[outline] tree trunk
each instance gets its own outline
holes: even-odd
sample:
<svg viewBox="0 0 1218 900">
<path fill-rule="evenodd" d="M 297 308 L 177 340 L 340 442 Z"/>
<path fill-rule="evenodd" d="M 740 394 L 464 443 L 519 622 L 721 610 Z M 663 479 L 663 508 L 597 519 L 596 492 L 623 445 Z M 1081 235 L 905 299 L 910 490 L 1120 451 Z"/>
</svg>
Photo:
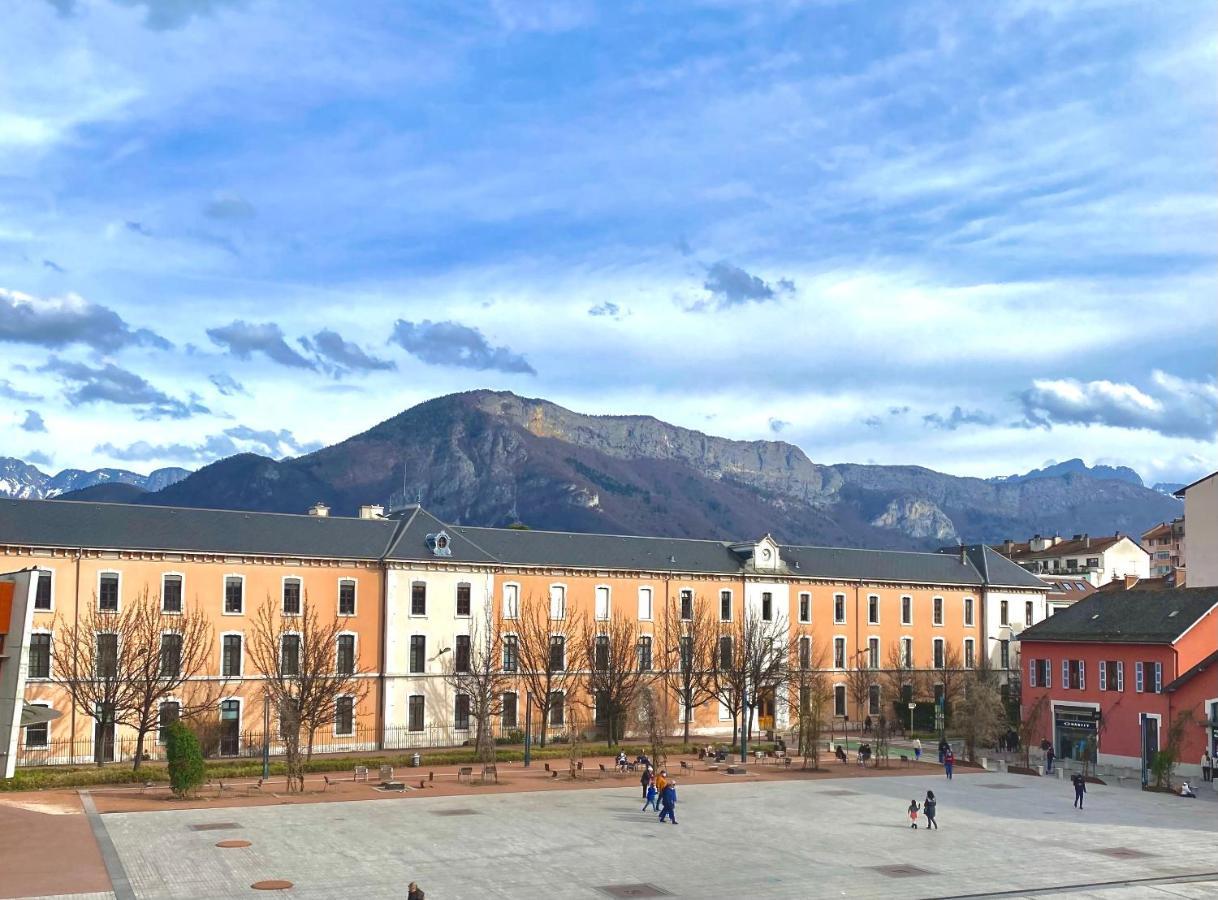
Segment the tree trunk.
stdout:
<svg viewBox="0 0 1218 900">
<path fill-rule="evenodd" d="M 684 725 L 683 730 L 683 743 L 687 748 L 689 744 L 690 732 L 690 721 L 691 717 L 690 710 L 690 692 L 687 686 L 685 693 L 685 700 L 683 714 Z"/>
<path fill-rule="evenodd" d="M 142 760 L 144 743 L 146 735 L 148 729 L 142 724 L 137 731 L 133 767 L 133 771 L 139 771 Z"/>
</svg>

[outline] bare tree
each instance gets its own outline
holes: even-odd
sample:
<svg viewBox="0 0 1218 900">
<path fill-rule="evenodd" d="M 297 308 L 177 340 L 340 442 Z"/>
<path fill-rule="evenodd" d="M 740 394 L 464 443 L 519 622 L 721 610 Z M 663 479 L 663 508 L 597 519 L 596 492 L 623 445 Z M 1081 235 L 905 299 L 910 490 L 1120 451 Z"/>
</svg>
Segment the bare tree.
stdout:
<svg viewBox="0 0 1218 900">
<path fill-rule="evenodd" d="M 944 722 L 945 726 L 954 721 L 953 714 L 954 705 L 960 696 L 968 673 L 963 667 L 960 650 L 949 641 L 944 640 L 943 647 L 942 666 L 934 666 L 921 674 L 927 683 L 927 694 L 933 696 L 935 684 L 940 686 L 944 703 Z"/>
<path fill-rule="evenodd" d="M 670 725 L 664 687 L 656 678 L 641 686 L 639 694 L 638 717 L 640 727 L 649 744 L 649 757 L 657 771 L 664 768 L 666 759 L 665 741 L 670 732 Z"/>
<path fill-rule="evenodd" d="M 747 732 L 751 738 L 753 719 L 761 699 L 768 697 L 777 708 L 779 694 L 789 678 L 791 654 L 787 621 L 785 615 L 777 614 L 768 619 L 753 615 L 746 615 L 746 639 L 747 662 L 752 700 L 748 707 Z"/>
<path fill-rule="evenodd" d="M 304 757 L 300 745 L 302 733 L 306 739 L 305 754 L 310 757 L 316 729 L 334 722 L 341 703 L 350 702 L 353 712 L 366 692 L 367 682 L 362 678 L 353 642 L 348 650 L 340 648 L 339 639 L 345 623 L 337 617 L 323 619 L 305 592 L 298 613 L 286 613 L 269 595 L 255 613 L 249 651 L 255 666 L 264 679 L 264 688 L 273 707 L 278 711 L 290 791 L 303 788 Z"/>
<path fill-rule="evenodd" d="M 847 694 L 853 702 L 858 721 L 862 723 L 864 716 L 870 716 L 870 699 L 873 686 L 878 686 L 880 677 L 880 670 L 870 667 L 863 658 L 863 652 L 855 656 L 855 666 L 847 671 L 846 676 Z"/>
<path fill-rule="evenodd" d="M 693 710 L 715 697 L 712 674 L 717 638 L 716 620 L 711 604 L 699 595 L 694 594 L 690 609 L 682 611 L 680 598 L 673 598 L 665 612 L 661 634 L 662 648 L 661 674 L 666 688 L 677 702 L 683 721 L 683 744 L 689 744 Z"/>
<path fill-rule="evenodd" d="M 713 694 L 731 714 L 733 722 L 733 742 L 737 743 L 743 734 L 750 733 L 758 699 L 764 696 L 776 696 L 788 675 L 790 650 L 787 640 L 787 628 L 785 616 L 777 615 L 768 620 L 747 609 L 732 623 L 727 623 L 720 633 L 710 673 L 710 683 Z M 748 705 L 747 716 L 742 716 L 746 696 L 753 699 Z"/>
<path fill-rule="evenodd" d="M 497 619 L 488 603 L 481 619 L 472 621 L 469 635 L 457 635 L 455 652 L 447 656 L 444 677 L 455 696 L 467 698 L 468 712 L 475 724 L 475 745 L 481 762 L 485 765 L 493 764 L 495 757 L 495 746 L 493 736 L 493 720 L 502 710 L 503 695 L 511 688 L 514 676 L 504 671 L 503 638 Z"/>
<path fill-rule="evenodd" d="M 1033 742 L 1038 735 L 1043 733 L 1045 715 L 1050 706 L 1049 694 L 1042 694 L 1028 709 L 1019 722 L 1018 733 L 1023 753 L 1025 768 L 1030 768 L 1030 755 Z"/>
<path fill-rule="evenodd" d="M 57 617 L 54 628 L 57 676 L 81 714 L 98 720 L 95 742 L 95 763 L 100 766 L 111 752 L 115 726 L 124 725 L 137 732 L 133 768 L 138 770 L 143 759 L 145 741 L 173 702 L 177 718 L 187 718 L 204 709 L 212 709 L 222 690 L 219 682 L 203 680 L 213 649 L 213 630 L 196 603 L 182 606 L 178 612 L 165 612 L 160 594 L 152 594 L 146 586 L 142 592 L 102 610 L 95 594 L 93 602 L 73 621 Z"/>
<path fill-rule="evenodd" d="M 912 659 L 906 657 L 899 641 L 894 641 L 889 647 L 885 660 L 885 666 L 878 674 L 889 695 L 897 701 L 904 703 L 912 702 L 918 692 L 919 684 L 918 672 L 912 667 Z M 900 719 L 903 728 L 905 719 Z"/>
<path fill-rule="evenodd" d="M 987 660 L 983 657 L 978 668 L 966 674 L 962 695 L 953 717 L 955 727 L 964 737 L 966 758 L 975 763 L 977 746 L 989 746 L 995 744 L 1007 727 L 1007 720 L 998 687 L 998 678 Z"/>
<path fill-rule="evenodd" d="M 832 686 L 826 671 L 826 650 L 808 633 L 798 633 L 794 638 L 795 656 L 791 670 L 791 679 L 796 690 L 798 750 L 804 761 L 806 769 L 810 760 L 812 769 L 819 769 L 819 745 L 824 729 L 824 721 L 831 709 L 832 697 Z"/>
<path fill-rule="evenodd" d="M 572 636 L 579 634 L 578 619 L 570 609 L 552 610 L 550 598 L 530 596 L 521 601 L 517 629 L 520 675 L 540 711 L 540 745 L 544 748 L 550 716 L 556 702 L 562 702 L 555 695 L 565 692 L 574 681 L 569 660 Z M 552 616 L 551 612 L 561 612 L 561 616 Z"/>
<path fill-rule="evenodd" d="M 605 722 L 607 746 L 614 747 L 622 736 L 627 714 L 634 706 L 645 673 L 641 663 L 637 620 L 615 609 L 606 620 L 584 620 L 576 649 L 577 665 L 585 685 L 587 698 L 594 703 L 598 721 L 602 716 Z"/>
</svg>

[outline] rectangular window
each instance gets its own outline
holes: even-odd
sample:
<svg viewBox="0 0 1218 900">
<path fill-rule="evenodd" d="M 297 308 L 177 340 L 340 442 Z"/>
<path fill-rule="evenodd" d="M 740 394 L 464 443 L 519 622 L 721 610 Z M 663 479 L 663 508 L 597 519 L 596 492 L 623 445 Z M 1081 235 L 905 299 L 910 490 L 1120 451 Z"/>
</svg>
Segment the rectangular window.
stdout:
<svg viewBox="0 0 1218 900">
<path fill-rule="evenodd" d="M 912 597 L 904 595 L 901 599 L 901 625 L 912 625 Z"/>
<path fill-rule="evenodd" d="M 352 616 L 356 614 L 356 580 L 348 579 L 339 580 L 338 591 L 338 613 L 342 616 Z"/>
<path fill-rule="evenodd" d="M 1069 660 L 1064 662 L 1064 680 L 1068 679 L 1068 685 L 1069 689 L 1078 690 L 1082 690 L 1082 665 L 1080 660 Z"/>
<path fill-rule="evenodd" d="M 34 608 L 37 611 L 47 611 L 52 609 L 52 574 L 49 572 L 39 572 L 37 584 Z"/>
<path fill-rule="evenodd" d="M 805 592 L 799 594 L 798 618 L 800 623 L 811 623 L 811 600 L 810 593 Z"/>
<path fill-rule="evenodd" d="M 720 671 L 730 671 L 733 667 L 733 644 L 731 636 L 725 635 L 720 637 L 719 642 L 717 660 Z"/>
<path fill-rule="evenodd" d="M 975 655 L 974 642 L 971 638 L 964 641 L 964 666 L 969 669 L 975 668 Z"/>
<path fill-rule="evenodd" d="M 417 581 L 412 583 L 411 588 L 411 610 L 410 614 L 413 616 L 426 616 L 426 583 Z"/>
<path fill-rule="evenodd" d="M 1061 686 L 1064 689 L 1070 689 L 1069 674 L 1069 660 L 1063 659 L 1062 662 L 1061 673 L 1062 677 Z"/>
<path fill-rule="evenodd" d="M 843 669 L 846 667 L 846 638 L 837 636 L 834 640 L 834 668 Z"/>
<path fill-rule="evenodd" d="M 31 679 L 45 679 L 50 678 L 51 646 L 51 635 L 44 633 L 35 633 L 30 636 L 30 647 L 28 660 L 27 677 Z"/>
<path fill-rule="evenodd" d="M 1117 667 L 1116 672 L 1116 689 L 1119 693 L 1124 691 L 1124 665 L 1123 661 L 1118 661 L 1116 664 Z"/>
<path fill-rule="evenodd" d="M 162 633 L 160 647 L 160 678 L 176 678 L 180 676 L 181 670 L 181 661 L 183 642 L 183 636 L 178 633 Z"/>
<path fill-rule="evenodd" d="M 594 666 L 597 671 L 607 671 L 610 666 L 610 644 L 609 637 L 605 635 L 598 635 L 595 640 L 594 649 Z"/>
<path fill-rule="evenodd" d="M 341 634 L 337 636 L 336 657 L 336 672 L 341 675 L 355 675 L 356 659 L 356 637 L 352 634 Z"/>
<path fill-rule="evenodd" d="M 720 594 L 720 621 L 729 623 L 732 619 L 732 592 L 724 589 Z"/>
<path fill-rule="evenodd" d="M 515 672 L 518 670 L 519 646 L 517 635 L 505 635 L 503 639 L 503 672 Z"/>
<path fill-rule="evenodd" d="M 553 585 L 550 589 L 550 616 L 551 620 L 561 620 L 565 618 L 565 587 L 558 585 Z"/>
<path fill-rule="evenodd" d="M 281 638 L 280 671 L 284 677 L 298 677 L 300 673 L 300 655 L 301 637 L 297 634 L 283 634 Z"/>
<path fill-rule="evenodd" d="M 40 723 L 29 725 L 25 727 L 25 737 L 24 746 L 29 749 L 35 749 L 46 748 L 49 743 L 49 722 L 40 722 Z M 41 708 L 49 708 L 47 704 L 30 704 Z"/>
<path fill-rule="evenodd" d="M 458 673 L 470 673 L 470 660 L 471 647 L 469 635 L 456 635 L 455 640 L 454 663 L 454 671 Z"/>
<path fill-rule="evenodd" d="M 98 610 L 102 611 L 117 612 L 119 607 L 119 575 L 115 573 L 102 573 L 99 578 Z"/>
<path fill-rule="evenodd" d="M 426 637 L 422 635 L 412 635 L 410 639 L 409 662 L 409 669 L 410 673 L 419 674 L 425 672 L 426 656 Z"/>
<path fill-rule="evenodd" d="M 834 715 L 837 717 L 843 717 L 847 715 L 846 692 L 846 685 L 834 685 Z"/>
<path fill-rule="evenodd" d="M 180 704 L 175 701 L 164 701 L 159 704 L 158 711 L 158 743 L 165 744 L 168 740 L 168 729 L 174 723 L 180 720 L 181 714 Z"/>
<path fill-rule="evenodd" d="M 242 673 L 242 635 L 224 635 L 222 645 L 222 676 L 240 677 Z"/>
<path fill-rule="evenodd" d="M 456 591 L 456 615 L 459 617 L 469 617 L 471 614 L 471 585 L 468 583 L 458 583 Z"/>
<path fill-rule="evenodd" d="M 410 695 L 408 698 L 408 708 L 407 723 L 408 731 L 413 732 L 422 732 L 424 729 L 424 697 L 421 695 Z"/>
<path fill-rule="evenodd" d="M 553 671 L 565 671 L 565 638 L 560 635 L 555 635 L 550 638 L 549 653 L 549 668 Z"/>
<path fill-rule="evenodd" d="M 641 672 L 650 672 L 652 669 L 652 638 L 649 636 L 641 636 L 638 640 L 637 656 L 638 660 L 638 670 Z"/>
<path fill-rule="evenodd" d="M 935 638 L 933 642 L 933 667 L 937 669 L 941 669 L 945 667 L 945 662 L 944 643 L 942 639 Z"/>
<path fill-rule="evenodd" d="M 1005 670 L 1010 669 L 1010 640 L 1003 640 L 999 641 L 1000 657 L 1000 667 Z"/>
<path fill-rule="evenodd" d="M 693 667 L 693 639 L 689 636 L 682 636 L 679 640 L 679 661 L 680 671 L 684 672 L 691 671 Z"/>
<path fill-rule="evenodd" d="M 1089 568 L 1099 568 L 1100 562 L 1099 557 L 1091 557 L 1086 559 L 1086 566 Z"/>
<path fill-rule="evenodd" d="M 1138 660 L 1135 664 L 1135 690 L 1138 694 L 1144 692 L 1145 686 L 1145 682 L 1144 663 Z"/>
<path fill-rule="evenodd" d="M 1030 626 L 1033 624 L 1034 612 L 1034 605 L 1032 601 L 1027 601 L 1025 604 L 1025 626 Z"/>
<path fill-rule="evenodd" d="M 680 592 L 680 618 L 686 621 L 691 620 L 693 616 L 693 591 L 689 589 L 682 589 Z"/>
<path fill-rule="evenodd" d="M 503 618 L 509 620 L 516 620 L 519 616 L 519 585 L 513 584 L 504 585 L 503 594 Z"/>
<path fill-rule="evenodd" d="M 337 698 L 335 709 L 335 734 L 339 736 L 349 736 L 354 734 L 354 700 L 350 695 Z"/>
<path fill-rule="evenodd" d="M 1100 691 L 1105 691 L 1109 690 L 1108 681 L 1108 662 L 1101 659 L 1098 663 L 1098 686 Z"/>
<path fill-rule="evenodd" d="M 595 588 L 595 605 L 594 610 L 595 618 L 601 621 L 608 620 L 610 616 L 610 589 L 606 586 L 599 586 Z"/>
<path fill-rule="evenodd" d="M 1029 660 L 1028 682 L 1030 687 L 1036 687 L 1038 682 L 1039 666 L 1039 661 L 1034 659 Z"/>
<path fill-rule="evenodd" d="M 873 684 L 868 686 L 868 714 L 872 716 L 876 716 L 880 715 L 880 685 Z"/>
<path fill-rule="evenodd" d="M 966 627 L 970 627 L 974 625 L 974 603 L 973 598 L 967 596 L 964 600 L 964 624 Z"/>
<path fill-rule="evenodd" d="M 913 643 L 911 638 L 901 638 L 901 666 L 905 668 L 912 668 L 913 665 L 912 652 Z"/>
<path fill-rule="evenodd" d="M 773 620 L 773 602 L 772 593 L 768 592 L 762 592 L 762 620 L 768 622 Z"/>
<path fill-rule="evenodd" d="M 239 576 L 226 576 L 224 584 L 225 597 L 224 602 L 224 612 L 228 614 L 241 614 L 243 610 L 243 578 Z"/>
<path fill-rule="evenodd" d="M 552 726 L 562 726 L 565 720 L 564 713 L 564 694 L 560 691 L 555 691 L 550 693 L 550 720 L 549 724 Z"/>
<path fill-rule="evenodd" d="M 464 693 L 457 693 L 455 696 L 454 709 L 454 726 L 456 730 L 468 730 L 470 723 L 470 698 L 468 694 Z"/>
<path fill-rule="evenodd" d="M 505 692 L 501 698 L 501 726 L 505 729 L 513 729 L 517 727 L 517 694 L 513 692 Z"/>
<path fill-rule="evenodd" d="M 301 581 L 297 578 L 284 578 L 282 592 L 282 610 L 284 615 L 299 615 L 301 611 Z"/>
<path fill-rule="evenodd" d="M 879 624 L 880 618 L 880 597 L 871 594 L 868 598 L 868 624 L 875 625 Z"/>
<path fill-rule="evenodd" d="M 840 594 L 834 595 L 834 624 L 844 624 L 846 620 L 845 605 L 845 596 Z"/>
<path fill-rule="evenodd" d="M 935 597 L 933 600 L 933 616 L 932 623 L 936 626 L 942 626 L 944 623 L 944 610 L 943 612 L 944 601 L 942 597 Z"/>
<path fill-rule="evenodd" d="M 649 587 L 643 587 L 639 589 L 638 598 L 638 619 L 641 621 L 651 621 L 653 614 L 653 590 Z"/>
<path fill-rule="evenodd" d="M 799 661 L 799 668 L 803 670 L 809 669 L 811 661 L 810 658 L 811 642 L 809 637 L 804 636 L 799 639 L 798 657 Z"/>
<path fill-rule="evenodd" d="M 96 635 L 96 674 L 99 679 L 113 679 L 118 677 L 118 635 L 111 633 L 101 633 Z"/>
<path fill-rule="evenodd" d="M 873 636 L 868 639 L 868 667 L 872 669 L 880 669 L 880 642 L 879 638 Z"/>
<path fill-rule="evenodd" d="M 1001 626 L 1005 626 L 1009 625 L 1009 605 L 1008 601 L 1004 600 L 999 603 L 999 623 Z"/>
<path fill-rule="evenodd" d="M 1154 662 L 1154 694 L 1162 693 L 1162 665 L 1158 662 Z"/>
<path fill-rule="evenodd" d="M 163 613 L 181 613 L 183 597 L 183 579 L 181 575 L 167 574 L 162 577 L 161 604 Z"/>
</svg>

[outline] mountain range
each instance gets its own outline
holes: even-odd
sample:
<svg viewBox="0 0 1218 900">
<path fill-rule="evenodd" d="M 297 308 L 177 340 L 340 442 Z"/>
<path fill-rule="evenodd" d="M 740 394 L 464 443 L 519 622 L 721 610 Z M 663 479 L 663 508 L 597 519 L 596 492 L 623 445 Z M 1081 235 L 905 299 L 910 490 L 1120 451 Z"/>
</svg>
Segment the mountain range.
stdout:
<svg viewBox="0 0 1218 900">
<path fill-rule="evenodd" d="M 995 542 L 1042 533 L 1137 533 L 1181 513 L 1181 502 L 1145 486 L 1132 470 L 1068 464 L 1063 471 L 992 480 L 951 476 L 920 467 L 814 463 L 795 445 L 779 441 L 739 441 L 711 436 L 645 416 L 580 414 L 547 401 L 502 392 L 474 391 L 426 401 L 340 443 L 297 458 L 276 460 L 252 454 L 233 455 L 182 477 L 184 469 L 157 470 L 141 485 L 133 473 L 107 469 L 103 484 L 130 496 L 69 495 L 63 499 L 110 499 L 166 505 L 300 512 L 320 500 L 342 515 L 355 514 L 360 505 L 420 502 L 443 520 L 455 523 L 741 540 L 770 532 L 785 542 L 881 548 L 927 548 L 958 540 Z M 146 489 L 136 495 L 116 482 Z"/>
<path fill-rule="evenodd" d="M 190 470 L 173 467 L 158 469 L 145 476 L 125 469 L 104 468 L 89 471 L 78 469 L 65 469 L 54 475 L 48 475 L 35 466 L 12 457 L 0 457 L 0 496 L 22 499 L 53 499 L 69 493 L 78 493 L 84 490 L 93 490 L 92 499 L 116 499 L 121 496 L 124 500 L 148 492 L 156 492 L 190 475 Z M 116 490 L 97 492 L 102 487 L 111 487 Z"/>
</svg>

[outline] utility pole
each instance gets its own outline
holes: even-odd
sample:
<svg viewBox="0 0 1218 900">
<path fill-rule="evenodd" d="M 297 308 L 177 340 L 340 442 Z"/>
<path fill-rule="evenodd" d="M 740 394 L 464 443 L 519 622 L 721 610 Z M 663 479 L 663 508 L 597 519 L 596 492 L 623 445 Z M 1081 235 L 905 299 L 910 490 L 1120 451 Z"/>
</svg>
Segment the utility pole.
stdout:
<svg viewBox="0 0 1218 900">
<path fill-rule="evenodd" d="M 749 705 L 748 700 L 747 687 L 742 694 L 740 731 L 741 763 L 747 763 L 747 731 L 748 713 Z"/>
<path fill-rule="evenodd" d="M 263 693 L 264 706 L 263 725 L 263 749 L 262 756 L 263 760 L 262 773 L 262 777 L 264 781 L 269 779 L 269 726 L 270 722 L 269 711 L 269 694 L 265 689 Z"/>
<path fill-rule="evenodd" d="M 531 691 L 526 691 L 525 731 L 524 738 L 523 766 L 527 768 L 531 763 L 531 731 L 532 721 L 531 714 L 532 710 Z"/>
</svg>

